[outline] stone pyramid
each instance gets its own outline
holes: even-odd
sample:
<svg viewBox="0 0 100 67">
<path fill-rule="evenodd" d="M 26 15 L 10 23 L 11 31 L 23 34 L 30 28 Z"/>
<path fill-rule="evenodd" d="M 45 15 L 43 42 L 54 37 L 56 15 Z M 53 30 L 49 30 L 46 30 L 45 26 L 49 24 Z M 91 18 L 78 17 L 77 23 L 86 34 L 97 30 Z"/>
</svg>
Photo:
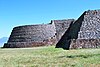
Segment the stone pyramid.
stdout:
<svg viewBox="0 0 100 67">
<path fill-rule="evenodd" d="M 67 49 L 67 50 L 71 48 L 96 48 L 100 47 L 100 10 L 87 10 L 89 11 L 85 11 L 76 21 L 71 23 L 69 28 L 67 29 L 65 33 L 56 45 L 56 48 L 60 48 Z"/>
<path fill-rule="evenodd" d="M 30 47 L 34 47 L 45 46 L 54 45 L 59 41 L 66 30 L 67 29 L 68 29 L 71 22 L 74 22 L 74 19 L 66 19 L 62 20 L 51 20 L 51 22 L 47 24 L 42 24 L 30 25 L 26 25 L 14 27 L 9 38 L 7 43 L 6 44 L 5 42 L 3 47 L 6 48 L 21 48 Z"/>
</svg>

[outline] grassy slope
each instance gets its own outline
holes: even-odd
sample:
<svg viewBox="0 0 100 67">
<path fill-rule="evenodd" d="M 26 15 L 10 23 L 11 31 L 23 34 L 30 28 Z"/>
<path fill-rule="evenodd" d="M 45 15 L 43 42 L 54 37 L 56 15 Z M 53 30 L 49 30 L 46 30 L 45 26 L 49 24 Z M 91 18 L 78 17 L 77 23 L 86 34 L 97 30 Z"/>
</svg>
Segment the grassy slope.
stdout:
<svg viewBox="0 0 100 67">
<path fill-rule="evenodd" d="M 0 49 L 0 67 L 100 67 L 100 49 L 84 49 L 70 50 L 66 50 L 68 51 L 61 49 L 57 49 L 53 47 L 55 46 L 51 46 L 49 47 L 45 47 L 29 48 L 22 48 L 6 49 Z"/>
</svg>

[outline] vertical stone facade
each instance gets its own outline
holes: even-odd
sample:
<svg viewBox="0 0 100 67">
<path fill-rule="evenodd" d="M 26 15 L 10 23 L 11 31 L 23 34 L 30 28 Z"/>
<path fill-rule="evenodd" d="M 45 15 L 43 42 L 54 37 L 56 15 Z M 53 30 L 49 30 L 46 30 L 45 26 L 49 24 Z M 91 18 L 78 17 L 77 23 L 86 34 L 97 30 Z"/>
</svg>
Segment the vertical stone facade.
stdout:
<svg viewBox="0 0 100 67">
<path fill-rule="evenodd" d="M 71 42 L 72 40 L 71 45 L 70 49 L 71 48 L 99 48 L 100 46 L 100 10 L 90 10 L 86 11 L 86 12 L 83 17 L 83 21 L 81 21 L 82 25 L 81 24 L 80 31 L 78 33 L 78 38 L 76 39 L 72 39 Z M 80 20 L 80 19 L 81 18 L 77 19 Z"/>
<path fill-rule="evenodd" d="M 9 42 L 5 44 L 4 47 L 13 47 L 11 48 L 16 47 L 32 47 L 37 46 L 50 45 L 54 44 L 56 42 L 56 38 L 55 33 L 56 33 L 55 26 L 52 24 L 43 24 L 39 25 L 30 25 L 15 27 L 12 31 L 12 32 L 8 41 Z"/>
<path fill-rule="evenodd" d="M 84 16 L 84 20 L 82 21 L 82 25 L 80 29 L 80 31 L 78 35 L 78 38 L 81 39 L 100 39 L 100 10 L 92 10 L 90 11 L 91 10 L 87 11 L 86 12 Z"/>
<path fill-rule="evenodd" d="M 69 20 L 52 20 L 51 23 L 47 24 L 32 25 L 19 26 L 14 28 L 13 29 L 11 34 L 7 43 L 4 44 L 4 47 L 7 48 L 19 48 L 22 47 L 20 48 L 25 47 L 31 47 L 44 46 L 51 45 L 55 45 L 61 37 L 67 28 L 68 28 L 70 23 L 75 20 L 71 19 L 67 19 Z M 58 37 L 59 35 L 60 37 Z"/>
<path fill-rule="evenodd" d="M 68 29 L 57 44 L 56 43 L 56 48 L 61 48 L 65 49 L 74 48 L 96 48 L 100 47 L 100 10 L 87 10 L 89 11 L 85 11 L 74 23 L 72 23 Z"/>
<path fill-rule="evenodd" d="M 85 11 L 76 21 L 74 19 L 60 20 L 51 20 L 51 23 L 47 24 L 31 25 L 20 26 L 13 28 L 12 32 L 7 43 L 4 44 L 4 47 L 7 48 L 14 48 L 18 47 L 16 48 L 25 47 L 32 47 L 43 46 L 52 45 L 56 44 L 56 48 L 70 49 L 71 47 L 71 49 L 76 48 L 99 48 L 100 46 L 100 10 L 87 10 L 89 11 Z"/>
<path fill-rule="evenodd" d="M 69 27 L 71 23 L 75 21 L 74 19 L 66 19 L 68 20 L 65 19 L 63 20 L 52 20 L 52 21 L 55 25 L 56 31 L 57 41 L 59 41 L 64 34 L 65 32 Z"/>
</svg>

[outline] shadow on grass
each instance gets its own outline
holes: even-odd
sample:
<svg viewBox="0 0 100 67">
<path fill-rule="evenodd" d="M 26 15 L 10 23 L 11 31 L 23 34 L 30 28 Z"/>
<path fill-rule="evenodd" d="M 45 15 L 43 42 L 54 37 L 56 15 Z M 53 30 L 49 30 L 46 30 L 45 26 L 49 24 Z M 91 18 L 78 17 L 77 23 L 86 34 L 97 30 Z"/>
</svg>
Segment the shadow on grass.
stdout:
<svg viewBox="0 0 100 67">
<path fill-rule="evenodd" d="M 100 54 L 90 54 L 92 55 L 87 54 L 85 55 L 74 55 L 64 56 L 60 56 L 57 58 L 64 58 L 62 57 L 71 58 L 75 58 L 79 57 L 83 58 L 87 58 L 95 56 L 100 56 Z"/>
<path fill-rule="evenodd" d="M 3 47 L 0 47 L 0 49 L 3 49 Z"/>
</svg>

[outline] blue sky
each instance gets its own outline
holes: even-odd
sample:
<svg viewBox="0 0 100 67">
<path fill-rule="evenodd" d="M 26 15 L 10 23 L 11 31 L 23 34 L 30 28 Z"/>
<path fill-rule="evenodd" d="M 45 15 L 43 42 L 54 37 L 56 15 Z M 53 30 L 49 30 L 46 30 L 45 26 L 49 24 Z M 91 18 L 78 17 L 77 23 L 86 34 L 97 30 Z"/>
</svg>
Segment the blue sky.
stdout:
<svg viewBox="0 0 100 67">
<path fill-rule="evenodd" d="M 0 0 L 0 38 L 3 37 L 9 37 L 10 34 L 13 28 L 13 27 L 21 25 L 35 24 L 48 23 L 51 21 L 49 20 L 58 19 L 68 19 L 73 18 L 77 19 L 85 10 L 90 10 L 99 9 L 100 7 L 100 0 Z"/>
</svg>

